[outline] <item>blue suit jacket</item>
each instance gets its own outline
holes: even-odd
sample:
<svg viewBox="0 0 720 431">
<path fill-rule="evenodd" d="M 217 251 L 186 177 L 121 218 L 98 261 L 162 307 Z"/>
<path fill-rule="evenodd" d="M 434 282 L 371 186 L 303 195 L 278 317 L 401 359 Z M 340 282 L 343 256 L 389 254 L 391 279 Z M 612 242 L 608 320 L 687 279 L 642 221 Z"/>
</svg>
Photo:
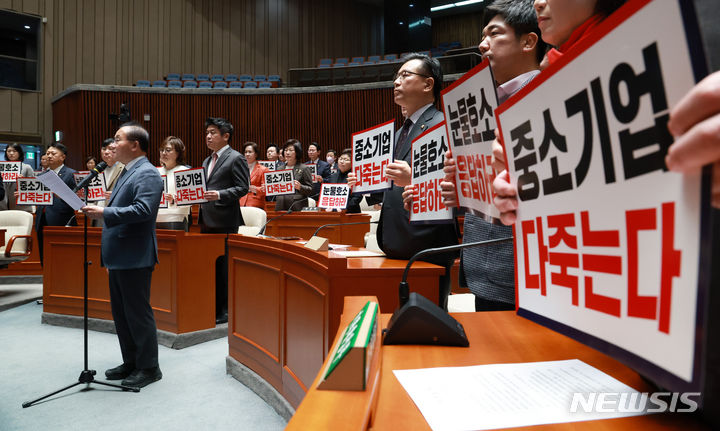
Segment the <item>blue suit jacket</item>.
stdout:
<svg viewBox="0 0 720 431">
<path fill-rule="evenodd" d="M 155 224 L 163 189 L 163 182 L 157 170 L 145 157 L 136 163 L 118 180 L 103 212 L 104 227 L 102 233 L 101 253 L 103 265 L 112 270 L 152 267 L 157 263 L 157 246 Z"/>
</svg>

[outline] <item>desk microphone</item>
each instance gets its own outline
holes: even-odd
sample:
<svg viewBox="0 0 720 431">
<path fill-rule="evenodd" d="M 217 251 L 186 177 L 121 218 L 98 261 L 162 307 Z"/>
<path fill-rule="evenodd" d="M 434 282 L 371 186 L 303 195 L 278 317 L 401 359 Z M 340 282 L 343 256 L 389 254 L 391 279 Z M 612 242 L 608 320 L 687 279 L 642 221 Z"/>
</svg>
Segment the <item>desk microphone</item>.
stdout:
<svg viewBox="0 0 720 431">
<path fill-rule="evenodd" d="M 383 344 L 439 345 L 467 347 L 469 343 L 462 325 L 445 311 L 423 296 L 415 292 L 409 294 L 409 286 L 407 279 L 411 265 L 421 257 L 437 254 L 442 254 L 465 248 L 488 245 L 510 241 L 514 238 L 512 237 L 496 239 L 422 250 L 411 257 L 406 266 L 399 287 L 399 297 L 400 307 L 394 312 L 384 333 Z"/>
<path fill-rule="evenodd" d="M 84 188 L 95 178 L 102 172 L 104 171 L 107 166 L 107 162 L 101 161 L 91 170 L 89 175 L 82 180 L 72 191 L 76 192 Z"/>
<path fill-rule="evenodd" d="M 323 229 L 327 227 L 338 226 L 352 225 L 369 224 L 376 224 L 379 222 L 377 221 L 366 221 L 362 222 L 354 222 L 338 223 L 326 224 L 321 226 L 315 231 L 311 237 L 313 237 L 317 236 L 318 232 Z"/>
<path fill-rule="evenodd" d="M 269 220 L 267 220 L 265 224 L 262 226 L 257 235 L 263 235 L 266 227 L 269 223 L 294 211 L 294 209 L 295 205 L 303 201 L 304 200 L 300 200 L 292 203 L 285 213 L 283 213 L 274 217 Z M 308 196 L 308 198 L 318 197 L 317 196 L 317 194 L 315 195 Z"/>
</svg>

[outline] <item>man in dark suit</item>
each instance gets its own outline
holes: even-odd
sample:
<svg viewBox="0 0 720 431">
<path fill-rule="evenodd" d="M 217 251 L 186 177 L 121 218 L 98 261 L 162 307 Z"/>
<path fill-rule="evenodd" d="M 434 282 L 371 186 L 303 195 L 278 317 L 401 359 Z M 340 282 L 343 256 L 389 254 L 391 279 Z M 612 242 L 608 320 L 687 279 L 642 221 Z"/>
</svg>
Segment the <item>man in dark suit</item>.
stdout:
<svg viewBox="0 0 720 431">
<path fill-rule="evenodd" d="M 146 130 L 137 125 L 123 125 L 115 135 L 117 160 L 125 164 L 125 170 L 117 181 L 115 188 L 105 207 L 92 205 L 83 207 L 83 212 L 92 219 L 103 220 L 104 225 L 101 243 L 101 261 L 108 270 L 112 313 L 124 363 L 105 372 L 109 380 L 121 380 L 124 386 L 143 387 L 163 378 L 158 363 L 157 330 L 149 299 L 152 272 L 157 261 L 157 246 L 155 222 L 163 189 L 163 182 L 157 170 L 146 158 L 149 142 L 149 136 Z"/>
<path fill-rule="evenodd" d="M 36 229 L 41 265 L 43 262 L 43 230 L 45 226 L 64 226 L 69 225 L 76 226 L 75 214 L 73 209 L 61 199 L 54 197 L 52 205 L 46 206 L 38 207 L 38 214 L 36 220 Z M 72 189 L 76 186 L 73 175 L 76 171 L 64 165 L 67 153 L 67 147 L 61 143 L 57 142 L 50 145 L 47 150 L 45 156 L 47 160 L 49 170 L 53 170 L 62 180 L 66 184 Z"/>
<path fill-rule="evenodd" d="M 325 161 L 320 158 L 320 150 L 319 146 L 316 142 L 312 142 L 308 147 L 307 153 L 309 159 L 306 165 L 315 165 L 316 174 L 313 178 L 313 186 L 312 195 L 319 195 L 322 182 L 327 182 L 330 178 L 331 174 L 330 165 Z"/>
<path fill-rule="evenodd" d="M 402 195 L 404 186 L 411 184 L 411 171 L 409 163 L 411 159 L 411 141 L 435 125 L 443 121 L 444 115 L 433 105 L 440 97 L 442 78 L 442 72 L 438 61 L 422 54 L 409 54 L 402 59 L 403 63 L 396 75 L 394 83 L 394 100 L 402 109 L 406 117 L 404 124 L 395 134 L 395 161 L 387 166 L 386 174 L 393 182 L 393 187 L 384 193 L 382 207 L 377 232 L 378 245 L 389 258 L 408 259 L 418 252 L 425 249 L 457 244 L 458 235 L 455 224 L 438 224 L 426 225 L 410 224 L 408 211 L 404 208 Z M 450 270 L 457 253 L 446 253 L 429 256 L 423 260 L 446 267 L 446 274 L 440 278 L 439 306 L 446 309 L 450 285 Z"/>
<path fill-rule="evenodd" d="M 226 234 L 237 233 L 239 226 L 244 224 L 240 210 L 239 199 L 249 191 L 249 171 L 247 162 L 244 156 L 230 147 L 229 143 L 234 130 L 232 124 L 224 118 L 208 118 L 205 123 L 206 131 L 206 144 L 213 152 L 202 164 L 206 174 L 206 185 L 207 191 L 204 198 L 209 201 L 200 205 L 199 222 L 202 233 L 222 233 Z M 223 255 L 216 262 L 216 323 L 227 323 L 227 256 Z"/>
</svg>

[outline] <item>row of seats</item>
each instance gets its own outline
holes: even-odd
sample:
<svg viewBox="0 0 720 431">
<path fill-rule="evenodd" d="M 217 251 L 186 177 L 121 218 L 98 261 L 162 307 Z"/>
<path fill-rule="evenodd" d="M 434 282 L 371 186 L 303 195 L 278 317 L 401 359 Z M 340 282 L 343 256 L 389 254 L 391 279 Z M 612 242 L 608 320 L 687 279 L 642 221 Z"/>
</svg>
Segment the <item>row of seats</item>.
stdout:
<svg viewBox="0 0 720 431">
<path fill-rule="evenodd" d="M 216 81 L 212 82 L 208 81 L 203 81 L 199 82 L 191 80 L 186 81 L 174 80 L 169 81 L 161 80 L 152 81 L 146 80 L 139 80 L 135 83 L 137 87 L 148 87 L 187 88 L 269 88 L 273 88 L 279 86 L 277 81 L 263 81 L 259 82 L 253 81 L 234 81 L 230 82 L 220 81 Z"/>
<path fill-rule="evenodd" d="M 383 56 L 377 55 L 368 56 L 367 59 L 363 56 L 350 57 L 340 57 L 335 59 L 331 58 L 321 58 L 318 64 L 317 68 L 341 67 L 367 65 L 382 64 L 396 62 L 409 53 L 403 53 L 398 56 L 397 54 L 387 54 Z M 460 42 L 446 42 L 440 44 L 436 47 L 426 51 L 420 51 L 421 54 L 425 54 L 434 57 L 439 57 L 444 55 L 446 51 L 462 47 Z"/>
<path fill-rule="evenodd" d="M 244 74 L 240 75 L 234 74 L 228 74 L 224 75 L 220 74 L 199 74 L 185 73 L 181 74 L 177 73 L 169 73 L 166 77 L 166 81 L 209 81 L 214 82 L 223 81 L 227 82 L 242 81 L 252 81 L 261 82 L 266 81 L 277 82 L 281 81 L 280 75 L 274 74 L 268 76 L 259 74 L 257 75 Z"/>
</svg>

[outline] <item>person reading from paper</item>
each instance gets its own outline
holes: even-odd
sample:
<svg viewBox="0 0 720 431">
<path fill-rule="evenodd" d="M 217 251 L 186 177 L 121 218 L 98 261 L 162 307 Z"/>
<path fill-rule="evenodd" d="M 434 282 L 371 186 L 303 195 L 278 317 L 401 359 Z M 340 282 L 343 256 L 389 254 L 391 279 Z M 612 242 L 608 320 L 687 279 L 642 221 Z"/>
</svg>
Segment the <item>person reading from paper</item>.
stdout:
<svg viewBox="0 0 720 431">
<path fill-rule="evenodd" d="M 115 138 L 106 138 L 101 145 L 101 159 L 108 165 L 103 172 L 106 183 L 106 190 L 105 199 L 97 202 L 97 206 L 105 206 L 107 201 L 110 197 L 116 183 L 124 167 L 123 163 L 117 161 L 115 151 L 116 147 Z M 92 226 L 98 227 L 102 227 L 102 220 L 92 220 Z"/>
<path fill-rule="evenodd" d="M 623 4 L 626 0 L 535 0 L 534 4 L 542 39 L 548 44 L 554 46 L 547 54 L 548 60 L 551 64 L 557 61 L 566 52 L 590 34 L 608 16 Z M 505 170 L 505 162 L 501 144 L 496 138 L 493 144 L 493 168 L 499 173 L 493 182 L 493 188 L 496 194 L 494 203 L 501 214 L 502 224 L 511 225 L 516 221 L 516 210 L 518 205 L 516 185 L 510 183 L 509 173 Z"/>
<path fill-rule="evenodd" d="M 485 9 L 486 24 L 482 32 L 482 40 L 478 47 L 482 55 L 489 60 L 497 85 L 498 103 L 502 103 L 530 82 L 539 72 L 539 65 L 544 56 L 546 45 L 541 39 L 532 0 L 497 0 Z M 461 254 L 461 280 L 464 275 L 468 287 L 475 296 L 475 311 L 513 310 L 515 305 L 514 268 L 513 243 L 508 242 L 498 244 L 464 249 Z M 513 237 L 512 228 L 467 212 L 464 218 L 463 243 Z M 444 205 L 457 208 L 456 164 L 449 150 L 444 161 L 445 178 L 441 185 Z M 411 210 L 413 187 L 407 186 L 403 194 L 406 210 Z"/>
<path fill-rule="evenodd" d="M 401 65 L 395 76 L 393 92 L 395 103 L 400 107 L 405 118 L 403 126 L 395 134 L 394 162 L 387 165 L 385 173 L 394 183 L 392 188 L 384 192 L 380 218 L 377 230 L 378 245 L 388 258 L 399 259 L 408 259 L 418 252 L 426 249 L 457 244 L 458 235 L 455 224 L 410 224 L 409 219 L 409 212 L 404 208 L 402 195 L 404 187 L 411 184 L 411 169 L 409 164 L 411 156 L 411 141 L 435 125 L 443 121 L 445 115 L 435 107 L 435 102 L 439 100 L 442 81 L 442 71 L 438 60 L 419 53 L 411 53 L 402 58 Z M 440 280 L 438 304 L 446 310 L 450 286 L 450 270 L 457 254 L 456 252 L 426 256 L 423 260 L 443 266 L 446 270 Z M 348 177 L 348 184 L 354 185 L 356 181 L 355 175 L 351 173 Z"/>
<path fill-rule="evenodd" d="M 0 210 L 17 210 L 29 212 L 34 212 L 36 208 L 32 205 L 16 205 L 17 191 L 17 182 L 3 182 L 4 198 L 0 198 Z M 7 144 L 5 151 L 5 161 L 17 161 L 24 162 L 25 158 L 25 153 L 21 145 L 16 143 Z M 35 176 L 33 168 L 29 164 L 22 163 L 20 168 L 19 177 L 33 177 Z"/>
<path fill-rule="evenodd" d="M 244 197 L 240 198 L 240 205 L 256 207 L 265 210 L 265 195 L 264 182 L 265 184 L 264 174 L 269 171 L 268 168 L 258 163 L 258 147 L 256 143 L 247 141 L 244 145 L 244 154 L 247 161 L 250 174 L 250 180 L 249 191 Z"/>
<path fill-rule="evenodd" d="M 105 207 L 93 205 L 83 206 L 82 211 L 90 218 L 103 220 L 101 244 L 101 262 L 108 270 L 111 310 L 120 346 L 123 364 L 105 371 L 108 380 L 122 380 L 122 386 L 143 387 L 163 378 L 158 363 L 157 329 L 150 301 L 150 291 L 153 268 L 158 261 L 155 221 L 163 190 L 162 180 L 157 170 L 146 157 L 149 145 L 149 133 L 138 125 L 130 123 L 121 127 L 115 135 L 117 160 L 125 165 L 124 169 L 111 196 L 107 201 Z"/>
<path fill-rule="evenodd" d="M 290 195 L 282 195 L 276 196 L 276 203 L 275 210 L 279 211 L 291 209 L 295 210 L 299 210 L 304 207 L 308 206 L 308 198 L 312 193 L 312 175 L 309 168 L 302 162 L 302 148 L 300 142 L 296 139 L 290 139 L 283 144 L 282 154 L 284 154 L 285 162 L 279 165 L 278 170 L 289 169 L 293 170 L 294 183 L 295 193 Z"/>
<path fill-rule="evenodd" d="M 230 234 L 237 233 L 239 226 L 244 224 L 240 210 L 239 199 L 247 193 L 249 188 L 249 170 L 244 156 L 229 146 L 234 130 L 232 125 L 227 119 L 210 117 L 205 121 L 205 137 L 207 146 L 213 153 L 204 160 L 202 165 L 207 178 L 206 185 L 207 190 L 204 197 L 208 202 L 200 204 L 199 222 L 202 233 L 219 233 Z M 222 255 L 216 261 L 216 323 L 226 323 L 228 318 L 227 311 L 227 255 Z"/>
<path fill-rule="evenodd" d="M 190 212 L 190 205 L 182 206 L 178 206 L 175 200 L 176 190 L 176 186 L 173 173 L 190 168 L 184 164 L 185 152 L 185 146 L 182 140 L 174 136 L 167 136 L 160 146 L 160 160 L 161 166 L 157 168 L 160 175 L 166 175 L 167 190 L 164 193 L 168 208 L 159 208 L 155 226 L 159 229 L 177 230 L 188 231 L 188 223 Z"/>
</svg>

